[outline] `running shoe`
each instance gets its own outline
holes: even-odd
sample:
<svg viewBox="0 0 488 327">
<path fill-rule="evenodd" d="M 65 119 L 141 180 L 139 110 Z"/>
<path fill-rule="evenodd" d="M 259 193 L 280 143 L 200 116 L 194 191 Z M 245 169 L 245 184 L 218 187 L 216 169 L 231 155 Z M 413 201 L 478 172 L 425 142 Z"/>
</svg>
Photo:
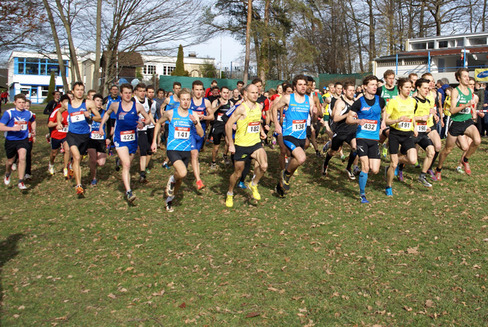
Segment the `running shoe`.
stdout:
<svg viewBox="0 0 488 327">
<path fill-rule="evenodd" d="M 162 167 L 166 169 L 170 169 L 170 168 L 167 162 L 163 162 Z"/>
<path fill-rule="evenodd" d="M 171 175 L 170 178 L 168 180 L 166 187 L 166 192 L 168 197 L 174 196 L 174 189 L 175 183 L 171 182 Z"/>
<path fill-rule="evenodd" d="M 248 187 L 249 185 L 249 189 L 253 192 L 252 193 L 253 198 L 259 201 L 260 199 L 261 201 L 261 197 L 258 190 L 258 186 L 257 185 L 253 186 L 251 181 L 250 183 L 249 181 Z"/>
<path fill-rule="evenodd" d="M 213 170 L 217 169 L 217 164 L 214 162 L 212 162 L 210 168 Z"/>
<path fill-rule="evenodd" d="M 229 155 L 223 154 L 223 160 L 225 165 L 230 165 L 231 162 L 228 156 Z"/>
<path fill-rule="evenodd" d="M 132 191 L 127 191 L 126 194 L 126 198 L 129 203 L 133 203 L 136 199 L 136 195 L 133 194 Z"/>
<path fill-rule="evenodd" d="M 361 168 L 360 170 L 359 166 L 354 166 L 353 173 L 356 177 L 357 176 L 361 173 Z"/>
<path fill-rule="evenodd" d="M 54 165 L 49 164 L 48 168 L 48 172 L 52 175 L 56 174 L 55 173 L 55 170 Z"/>
<path fill-rule="evenodd" d="M 4 184 L 8 186 L 10 183 L 10 175 L 6 176 L 8 175 L 5 175 L 4 180 Z"/>
<path fill-rule="evenodd" d="M 382 155 L 385 159 L 386 158 L 388 154 L 388 150 L 387 147 L 383 146 L 382 151 Z"/>
<path fill-rule="evenodd" d="M 471 175 L 471 171 L 470 167 L 469 162 L 462 161 L 462 165 L 463 163 L 465 173 L 469 176 Z"/>
<path fill-rule="evenodd" d="M 50 143 L 51 139 L 51 137 L 49 133 L 45 135 L 45 136 L 47 143 Z"/>
<path fill-rule="evenodd" d="M 11 167 L 12 172 L 13 171 L 16 171 L 17 169 L 17 164 L 15 163 L 13 163 Z"/>
<path fill-rule="evenodd" d="M 91 182 L 91 186 L 96 186 L 97 184 L 97 180 L 95 177 Z"/>
<path fill-rule="evenodd" d="M 393 196 L 392 188 L 390 187 L 386 187 L 385 192 L 386 195 L 389 196 Z"/>
<path fill-rule="evenodd" d="M 430 168 L 427 172 L 433 181 L 437 181 L 437 179 L 433 170 L 431 169 Z"/>
<path fill-rule="evenodd" d="M 368 204 L 369 202 L 364 194 L 362 194 L 361 196 L 360 194 L 360 199 L 362 204 Z"/>
<path fill-rule="evenodd" d="M 69 169 L 65 168 L 63 170 L 63 175 L 65 178 L 66 179 L 70 178 L 69 177 L 68 170 Z"/>
<path fill-rule="evenodd" d="M 76 188 L 76 194 L 81 197 L 85 196 L 84 195 L 84 190 L 82 186 L 80 185 L 79 184 Z"/>
<path fill-rule="evenodd" d="M 464 174 L 464 171 L 462 167 L 461 166 L 457 166 L 459 167 L 456 167 L 456 171 L 461 174 Z"/>
<path fill-rule="evenodd" d="M 286 175 L 286 170 L 283 170 L 281 173 L 281 184 L 284 190 L 287 191 L 290 189 L 289 181 L 291 176 L 287 174 Z"/>
<path fill-rule="evenodd" d="M 197 187 L 197 190 L 201 190 L 201 189 L 205 188 L 205 186 L 202 181 L 203 180 L 198 180 L 196 183 Z"/>
<path fill-rule="evenodd" d="M 353 172 L 349 170 L 346 168 L 345 170 L 347 174 L 349 179 L 351 180 L 355 180 L 356 178 Z"/>
<path fill-rule="evenodd" d="M 428 187 L 432 187 L 432 184 L 428 182 L 426 178 L 424 177 L 426 176 L 419 176 L 418 180 L 423 186 Z"/>
<path fill-rule="evenodd" d="M 323 147 L 322 151 L 325 153 L 326 152 L 327 152 L 331 145 L 331 141 L 328 141 Z"/>
<path fill-rule="evenodd" d="M 172 201 L 169 201 L 168 203 L 167 201 L 165 205 L 166 211 L 170 212 L 174 212 L 174 209 L 172 205 Z"/>
<path fill-rule="evenodd" d="M 440 171 L 436 171 L 435 176 L 437 180 L 437 181 L 441 181 L 441 172 Z"/>
<path fill-rule="evenodd" d="M 341 158 L 342 163 L 344 163 L 345 162 L 347 157 L 344 155 L 342 155 Z"/>
<path fill-rule="evenodd" d="M 240 181 L 238 184 L 238 187 L 242 189 L 247 189 L 247 187 L 244 182 Z"/>
<path fill-rule="evenodd" d="M 141 184 L 147 184 L 148 182 L 146 177 L 144 176 L 140 176 L 139 181 Z"/>
<path fill-rule="evenodd" d="M 418 161 L 416 161 L 415 166 L 415 168 L 421 168 L 421 166 Z"/>
<path fill-rule="evenodd" d="M 74 174 L 74 170 L 71 168 L 69 168 L 68 171 L 68 179 L 69 179 L 73 178 Z"/>
<path fill-rule="evenodd" d="M 118 171 L 120 170 L 120 159 L 117 157 L 115 161 L 115 170 Z"/>
<path fill-rule="evenodd" d="M 150 174 L 150 172 L 151 172 L 149 168 L 145 168 L 147 169 L 145 170 L 146 174 Z"/>
<path fill-rule="evenodd" d="M 31 180 L 32 179 L 32 175 L 26 173 L 24 176 L 24 180 Z"/>
<path fill-rule="evenodd" d="M 225 201 L 226 207 L 233 207 L 233 195 L 228 195 L 227 193 L 226 199 L 226 203 Z"/>
<path fill-rule="evenodd" d="M 27 188 L 25 184 L 23 183 L 25 182 L 21 182 L 19 183 L 18 184 L 18 188 L 21 190 L 26 190 Z"/>
<path fill-rule="evenodd" d="M 275 188 L 275 190 L 277 194 L 280 198 L 284 198 L 285 196 L 285 192 L 283 188 L 282 188 L 280 183 L 278 183 Z"/>
</svg>

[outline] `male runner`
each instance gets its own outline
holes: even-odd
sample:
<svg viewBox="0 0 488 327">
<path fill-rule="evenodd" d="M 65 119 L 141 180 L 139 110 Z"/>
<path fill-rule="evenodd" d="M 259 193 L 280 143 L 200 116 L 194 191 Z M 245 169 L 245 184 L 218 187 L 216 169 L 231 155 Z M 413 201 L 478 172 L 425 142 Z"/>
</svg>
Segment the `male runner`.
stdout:
<svg viewBox="0 0 488 327">
<path fill-rule="evenodd" d="M 178 94 L 181 89 L 181 82 L 173 82 L 173 95 L 168 96 L 161 106 L 160 111 L 159 117 L 163 116 L 164 111 L 170 111 L 175 109 L 179 107 L 180 103 L 179 102 Z M 164 143 L 166 145 L 169 130 L 168 129 L 169 125 L 169 121 L 166 121 L 162 135 L 161 149 Z M 166 158 L 163 162 L 162 166 L 167 169 L 169 169 L 169 158 Z"/>
<path fill-rule="evenodd" d="M 91 126 L 90 139 L 87 151 L 89 155 L 89 161 L 91 182 L 91 186 L 97 186 L 96 172 L 97 174 L 97 166 L 103 167 L 105 165 L 107 156 L 106 151 L 107 146 L 111 143 L 110 139 L 106 137 L 107 134 L 105 130 L 105 125 L 103 128 L 104 133 L 99 133 L 100 127 L 100 123 L 92 120 Z M 103 105 L 103 96 L 100 94 L 93 95 L 93 100 L 98 111 L 103 120 L 105 112 Z"/>
<path fill-rule="evenodd" d="M 261 106 L 257 102 L 259 95 L 259 89 L 255 84 L 250 84 L 244 88 L 244 100 L 230 117 L 225 126 L 226 135 L 229 143 L 229 151 L 234 154 L 234 173 L 230 176 L 230 180 L 226 200 L 226 207 L 233 207 L 234 188 L 240 178 L 245 165 L 245 161 L 250 157 L 256 160 L 254 175 L 248 186 L 251 189 L 253 198 L 259 201 L 261 198 L 257 186 L 259 181 L 266 171 L 268 166 L 266 153 L 262 146 L 261 139 L 265 137 L 265 133 L 261 129 Z M 235 143 L 232 137 L 234 124 L 237 124 L 235 135 Z"/>
<path fill-rule="evenodd" d="M 173 213 L 174 209 L 172 203 L 183 181 L 187 174 L 187 168 L 191 155 L 191 134 L 195 132 L 202 138 L 204 134 L 198 115 L 194 115 L 193 111 L 189 109 L 191 104 L 191 91 L 185 88 L 180 91 L 178 95 L 180 103 L 179 107 L 169 111 L 165 111 L 163 115 L 156 125 L 155 136 L 152 143 L 151 149 L 156 153 L 157 147 L 156 136 L 161 126 L 165 121 L 169 121 L 169 130 L 167 142 L 167 156 L 173 164 L 175 170 L 174 174 L 170 176 L 166 186 L 166 192 L 167 196 L 166 203 L 166 210 Z"/>
<path fill-rule="evenodd" d="M 48 124 L 48 128 L 51 130 L 50 137 L 51 150 L 49 158 L 48 172 L 49 172 L 51 176 L 55 174 L 54 162 L 60 148 L 64 148 L 64 155 L 63 175 L 67 180 L 69 177 L 69 167 L 70 155 L 69 146 L 66 140 L 66 136 L 68 131 L 68 117 L 69 117 L 67 109 L 70 102 L 71 101 L 69 96 L 65 94 L 61 97 L 59 102 L 60 106 L 64 107 L 65 109 L 62 114 L 62 128 L 58 130 L 57 114 L 59 107 L 54 110 L 51 114 L 49 118 Z"/>
<path fill-rule="evenodd" d="M 86 152 L 90 138 L 91 129 L 88 120 L 91 119 L 100 123 L 101 118 L 97 108 L 92 100 L 84 100 L 84 84 L 81 82 L 75 82 L 72 89 L 74 97 L 67 109 L 62 107 L 58 110 L 57 117 L 58 124 L 57 129 L 60 130 L 63 128 L 62 121 L 62 113 L 67 110 L 69 115 L 68 120 L 69 124 L 66 139 L 68 143 L 73 160 L 72 166 L 76 182 L 76 192 L 80 197 L 84 197 L 84 190 L 81 184 L 81 167 L 80 165 L 82 157 Z"/>
<path fill-rule="evenodd" d="M 230 109 L 231 105 L 229 100 L 230 96 L 230 90 L 224 86 L 221 90 L 220 94 L 220 98 L 213 101 L 212 106 L 212 111 L 214 118 L 212 132 L 213 139 L 212 158 L 211 168 L 216 170 L 217 166 L 216 161 L 220 144 L 223 137 L 225 141 L 225 123 L 223 119 L 226 112 Z M 223 157 L 225 164 L 230 164 L 230 160 L 227 155 L 228 151 L 228 144 L 226 141 Z"/>
</svg>

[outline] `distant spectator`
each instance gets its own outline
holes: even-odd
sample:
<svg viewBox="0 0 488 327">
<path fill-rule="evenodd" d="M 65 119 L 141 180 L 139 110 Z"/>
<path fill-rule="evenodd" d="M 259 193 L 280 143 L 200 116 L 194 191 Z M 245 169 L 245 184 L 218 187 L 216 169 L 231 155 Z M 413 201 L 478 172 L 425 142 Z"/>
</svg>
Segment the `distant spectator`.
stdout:
<svg viewBox="0 0 488 327">
<path fill-rule="evenodd" d="M 206 96 L 208 100 L 212 103 L 217 99 L 220 97 L 220 91 L 219 87 L 215 85 L 215 86 L 212 87 L 211 91 L 208 96 Z"/>
<path fill-rule="evenodd" d="M 6 104 L 8 101 L 8 97 L 9 95 L 6 89 L 5 91 L 3 91 L 0 95 L 0 103 L 2 103 Z"/>
<path fill-rule="evenodd" d="M 50 101 L 46 106 L 42 114 L 49 115 L 49 117 L 59 103 L 60 97 L 61 97 L 61 93 L 59 91 L 55 91 L 51 94 L 53 94 L 53 100 Z"/>
<path fill-rule="evenodd" d="M 218 84 L 216 80 L 213 80 L 211 83 L 210 87 L 206 89 L 205 96 L 207 98 L 211 95 L 212 91 L 215 88 L 213 87 L 218 87 Z M 211 103 L 214 101 L 210 101 Z"/>
</svg>

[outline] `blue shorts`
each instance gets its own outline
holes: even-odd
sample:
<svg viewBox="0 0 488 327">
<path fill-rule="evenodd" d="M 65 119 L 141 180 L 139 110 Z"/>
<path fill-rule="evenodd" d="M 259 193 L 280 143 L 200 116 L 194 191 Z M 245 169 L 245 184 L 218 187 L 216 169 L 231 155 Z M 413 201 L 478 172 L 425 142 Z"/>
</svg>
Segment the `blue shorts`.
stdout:
<svg viewBox="0 0 488 327">
<path fill-rule="evenodd" d="M 205 135 L 202 137 L 196 134 L 193 134 L 192 138 L 191 136 L 191 150 L 197 150 L 200 152 L 204 143 L 205 139 Z"/>
<path fill-rule="evenodd" d="M 297 148 L 299 147 L 303 149 L 305 148 L 305 144 L 306 140 L 304 139 L 298 139 L 292 136 L 288 136 L 290 135 L 286 136 L 283 136 L 283 141 L 285 146 L 292 152 Z"/>
</svg>

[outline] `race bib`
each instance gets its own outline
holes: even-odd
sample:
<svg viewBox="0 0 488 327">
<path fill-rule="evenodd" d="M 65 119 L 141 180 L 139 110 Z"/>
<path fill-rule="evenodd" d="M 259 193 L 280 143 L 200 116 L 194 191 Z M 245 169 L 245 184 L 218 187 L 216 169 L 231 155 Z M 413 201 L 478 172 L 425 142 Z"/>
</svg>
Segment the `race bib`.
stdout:
<svg viewBox="0 0 488 327">
<path fill-rule="evenodd" d="M 68 126 L 62 126 L 64 127 L 60 130 L 58 130 L 59 132 L 66 133 L 68 132 Z"/>
<path fill-rule="evenodd" d="M 367 131 L 375 131 L 377 130 L 377 126 L 378 124 L 377 120 L 365 120 L 365 122 L 362 126 L 361 129 Z"/>
<path fill-rule="evenodd" d="M 260 131 L 260 122 L 251 122 L 248 124 L 247 133 L 259 133 Z"/>
<path fill-rule="evenodd" d="M 97 131 L 92 131 L 90 135 L 91 139 L 98 140 L 103 140 L 104 138 L 104 134 L 101 134 Z"/>
<path fill-rule="evenodd" d="M 175 127 L 175 131 L 174 136 L 175 139 L 185 139 L 183 140 L 189 139 L 190 135 L 190 127 Z"/>
<path fill-rule="evenodd" d="M 85 121 L 85 114 L 84 116 L 83 112 L 79 111 L 80 112 L 75 112 L 70 114 L 70 121 L 73 123 L 84 121 Z"/>
<path fill-rule="evenodd" d="M 292 130 L 293 132 L 297 131 L 301 131 L 305 130 L 306 126 L 306 120 L 293 120 L 292 123 Z"/>
<path fill-rule="evenodd" d="M 223 121 L 223 115 L 225 114 L 221 113 L 218 113 L 217 117 L 217 121 Z"/>
<path fill-rule="evenodd" d="M 427 122 L 417 122 L 417 132 L 427 132 Z"/>
<path fill-rule="evenodd" d="M 397 124 L 398 128 L 403 129 L 411 129 L 412 124 L 412 120 L 411 119 L 408 121 L 404 122 L 400 122 Z"/>
<path fill-rule="evenodd" d="M 133 130 L 129 130 L 131 131 L 122 131 L 120 132 L 120 136 L 121 142 L 126 142 L 135 141 L 135 131 Z"/>
<path fill-rule="evenodd" d="M 21 131 L 23 131 L 27 130 L 28 127 L 27 122 L 23 121 L 15 121 L 14 124 L 15 126 L 19 126 L 21 127 Z"/>
<path fill-rule="evenodd" d="M 470 114 L 471 112 L 471 108 L 469 107 L 467 107 L 463 109 L 459 112 L 462 114 Z"/>
</svg>

